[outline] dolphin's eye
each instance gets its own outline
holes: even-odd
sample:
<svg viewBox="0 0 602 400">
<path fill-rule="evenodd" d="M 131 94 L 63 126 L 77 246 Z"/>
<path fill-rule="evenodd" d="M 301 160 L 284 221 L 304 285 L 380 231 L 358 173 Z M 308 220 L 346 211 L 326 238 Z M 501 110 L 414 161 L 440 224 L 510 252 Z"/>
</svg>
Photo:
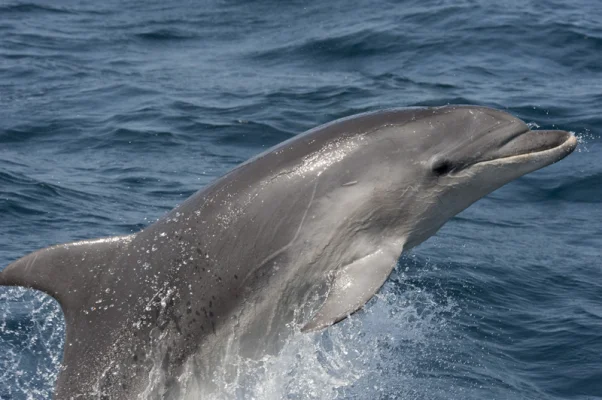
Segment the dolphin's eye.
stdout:
<svg viewBox="0 0 602 400">
<path fill-rule="evenodd" d="M 433 173 L 438 176 L 440 176 L 449 173 L 453 168 L 453 167 L 452 163 L 448 160 L 438 160 L 433 164 L 432 169 Z"/>
</svg>

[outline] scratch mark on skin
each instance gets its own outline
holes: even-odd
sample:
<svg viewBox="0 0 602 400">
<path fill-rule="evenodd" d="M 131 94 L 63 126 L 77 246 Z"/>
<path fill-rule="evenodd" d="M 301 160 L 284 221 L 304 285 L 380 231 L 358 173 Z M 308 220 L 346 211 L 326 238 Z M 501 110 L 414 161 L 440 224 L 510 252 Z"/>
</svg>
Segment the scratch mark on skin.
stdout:
<svg viewBox="0 0 602 400">
<path fill-rule="evenodd" d="M 441 216 L 445 216 L 444 212 L 443 211 L 445 206 L 440 197 L 436 192 L 435 194 L 435 198 L 436 196 L 437 201 L 440 205 L 440 208 L 435 208 L 437 211 Z"/>
<path fill-rule="evenodd" d="M 35 253 L 33 259 L 28 262 L 25 268 L 25 270 L 29 272 L 30 268 L 34 265 L 36 261 L 39 256 L 39 253 Z"/>
<path fill-rule="evenodd" d="M 247 281 L 248 278 L 258 270 L 276 257 L 281 254 L 288 249 L 297 239 L 303 226 L 308 213 L 310 208 L 313 203 L 317 189 L 319 181 L 319 177 L 317 177 L 313 188 L 311 197 L 308 204 L 305 209 L 302 217 L 298 227 L 292 239 L 286 244 L 279 249 L 275 251 L 261 261 L 257 267 L 252 269 L 245 277 L 243 280 L 243 283 Z"/>
</svg>

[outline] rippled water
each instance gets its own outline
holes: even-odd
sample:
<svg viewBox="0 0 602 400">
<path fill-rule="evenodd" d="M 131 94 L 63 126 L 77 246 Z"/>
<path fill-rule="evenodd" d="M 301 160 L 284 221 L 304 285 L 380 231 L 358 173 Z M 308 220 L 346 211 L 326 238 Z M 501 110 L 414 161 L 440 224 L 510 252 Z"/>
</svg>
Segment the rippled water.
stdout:
<svg viewBox="0 0 602 400">
<path fill-rule="evenodd" d="M 602 3 L 594 0 L 489 2 L 484 0 L 379 2 L 313 1 L 182 1 L 175 3 L 148 0 L 91 2 L 64 0 L 29 2 L 7 0 L 0 2 L 0 267 L 31 251 L 54 243 L 134 232 L 146 226 L 204 185 L 254 154 L 307 129 L 342 116 L 389 107 L 459 103 L 481 104 L 504 109 L 534 125 L 575 131 L 581 143 L 579 150 L 562 162 L 522 178 L 488 196 L 449 222 L 435 237 L 402 258 L 399 268 L 366 310 L 324 333 L 295 339 L 280 356 L 249 367 L 246 384 L 223 394 L 225 398 L 310 399 L 346 398 L 419 399 L 602 399 L 602 140 Z M 0 288 L 0 399 L 50 399 L 61 356 L 64 326 L 58 305 L 43 295 L 19 289 Z"/>
</svg>

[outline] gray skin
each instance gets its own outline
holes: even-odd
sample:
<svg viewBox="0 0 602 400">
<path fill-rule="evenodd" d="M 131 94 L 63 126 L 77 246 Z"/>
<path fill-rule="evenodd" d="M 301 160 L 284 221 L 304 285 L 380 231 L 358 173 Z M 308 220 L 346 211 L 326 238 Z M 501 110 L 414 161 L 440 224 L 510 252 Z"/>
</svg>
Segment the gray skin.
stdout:
<svg viewBox="0 0 602 400">
<path fill-rule="evenodd" d="M 0 275 L 0 284 L 24 286 L 45 292 L 59 300 L 67 322 L 63 367 L 57 381 L 55 399 L 80 398 L 122 399 L 143 398 L 193 398 L 220 388 L 210 381 L 215 370 L 237 357 L 257 359 L 267 353 L 276 353 L 287 336 L 329 327 L 359 309 L 377 292 L 395 266 L 400 254 L 432 236 L 445 222 L 483 196 L 518 177 L 562 159 L 576 148 L 576 137 L 564 131 L 531 131 L 523 122 L 504 112 L 476 106 L 449 106 L 437 108 L 390 110 L 358 115 L 318 127 L 281 144 L 239 166 L 194 195 L 157 222 L 134 235 L 65 244 L 40 250 L 11 263 Z"/>
</svg>

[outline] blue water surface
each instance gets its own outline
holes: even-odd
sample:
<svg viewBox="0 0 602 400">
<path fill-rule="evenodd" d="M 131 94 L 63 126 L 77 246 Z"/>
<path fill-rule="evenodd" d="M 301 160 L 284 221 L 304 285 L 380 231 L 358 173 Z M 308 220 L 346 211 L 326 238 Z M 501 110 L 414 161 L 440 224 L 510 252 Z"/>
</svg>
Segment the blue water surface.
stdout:
<svg viewBox="0 0 602 400">
<path fill-rule="evenodd" d="M 602 2 L 595 0 L 555 0 L 319 1 L 166 1 L 0 0 L 0 269 L 26 253 L 55 243 L 136 232 L 233 167 L 252 156 L 303 131 L 336 118 L 381 108 L 458 103 L 486 105 L 506 110 L 536 127 L 571 130 L 579 137 L 580 147 L 564 161 L 510 183 L 451 220 L 437 235 L 404 257 L 380 296 L 347 323 L 361 333 L 345 341 L 345 352 L 338 354 L 340 379 L 318 382 L 322 392 L 281 389 L 287 398 L 425 399 L 602 399 Z M 64 324 L 58 304 L 42 294 L 15 288 L 0 288 L 0 399 L 50 399 L 63 347 Z M 302 366 L 291 368 L 291 381 L 310 383 Z M 338 343 L 324 332 L 326 344 L 315 351 L 328 354 Z"/>
</svg>

